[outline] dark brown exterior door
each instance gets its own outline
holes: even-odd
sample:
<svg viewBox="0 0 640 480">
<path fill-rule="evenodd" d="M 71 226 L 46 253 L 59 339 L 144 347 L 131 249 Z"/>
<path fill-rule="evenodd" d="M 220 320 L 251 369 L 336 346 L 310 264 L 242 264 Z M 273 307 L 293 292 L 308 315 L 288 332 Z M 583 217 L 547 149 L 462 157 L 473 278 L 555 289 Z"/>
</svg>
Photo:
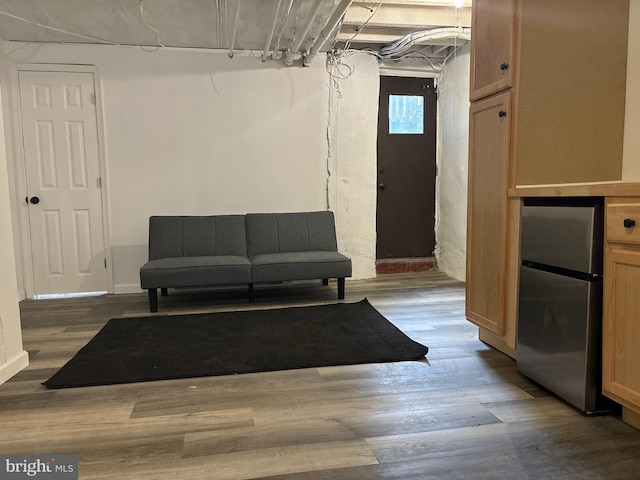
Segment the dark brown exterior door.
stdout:
<svg viewBox="0 0 640 480">
<path fill-rule="evenodd" d="M 380 91 L 377 151 L 378 155 L 377 230 L 377 259 L 420 257 L 432 257 L 435 245 L 435 230 L 436 120 L 436 96 L 433 79 L 382 76 L 380 84 Z"/>
</svg>

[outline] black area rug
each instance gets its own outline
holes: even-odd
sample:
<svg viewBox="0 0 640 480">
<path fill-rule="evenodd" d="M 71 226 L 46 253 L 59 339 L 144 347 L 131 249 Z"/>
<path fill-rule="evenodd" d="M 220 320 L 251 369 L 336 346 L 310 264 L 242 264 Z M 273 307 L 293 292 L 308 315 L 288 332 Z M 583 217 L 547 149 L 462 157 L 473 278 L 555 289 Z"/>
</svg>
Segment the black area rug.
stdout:
<svg viewBox="0 0 640 480">
<path fill-rule="evenodd" d="M 50 388 L 61 388 L 102 385 L 182 378 L 270 371 L 327 366 L 416 360 L 426 356 L 428 348 L 412 340 L 381 315 L 367 300 L 354 303 L 343 303 L 317 306 L 200 314 L 111 319 L 69 362 L 43 384 Z"/>
</svg>

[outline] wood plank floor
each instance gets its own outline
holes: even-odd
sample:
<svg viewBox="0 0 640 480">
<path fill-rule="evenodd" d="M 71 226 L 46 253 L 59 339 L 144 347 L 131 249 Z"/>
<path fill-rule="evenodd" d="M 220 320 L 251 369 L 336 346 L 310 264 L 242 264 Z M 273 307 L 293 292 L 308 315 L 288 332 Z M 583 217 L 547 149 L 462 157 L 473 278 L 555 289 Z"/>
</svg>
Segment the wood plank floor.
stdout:
<svg viewBox="0 0 640 480">
<path fill-rule="evenodd" d="M 111 317 L 148 315 L 147 297 L 143 294 L 55 300 L 23 301 L 21 305 L 25 348 L 29 351 L 31 366 L 0 387 L 0 454 L 79 454 L 81 479 L 275 479 L 279 480 L 420 479 L 640 479 L 640 432 L 620 421 L 617 416 L 586 417 L 518 375 L 514 361 L 477 340 L 477 329 L 464 319 L 464 285 L 437 272 L 422 273 L 383 275 L 373 280 L 348 282 L 346 301 L 354 302 L 366 297 L 378 310 L 413 339 L 430 347 L 427 361 L 322 368 L 84 388 L 49 390 L 40 385 L 82 347 Z M 199 293 L 174 293 L 160 299 L 160 314 L 166 314 L 318 304 L 336 301 L 336 285 L 315 284 L 256 288 L 256 303 L 248 306 L 243 289 Z"/>
</svg>

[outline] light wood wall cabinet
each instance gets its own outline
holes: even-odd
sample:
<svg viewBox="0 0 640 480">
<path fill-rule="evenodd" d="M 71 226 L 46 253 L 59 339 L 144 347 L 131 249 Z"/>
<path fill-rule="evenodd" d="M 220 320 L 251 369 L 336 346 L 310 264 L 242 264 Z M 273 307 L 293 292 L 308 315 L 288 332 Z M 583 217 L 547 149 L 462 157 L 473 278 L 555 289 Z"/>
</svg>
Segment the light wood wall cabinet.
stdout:
<svg viewBox="0 0 640 480">
<path fill-rule="evenodd" d="M 635 198 L 607 198 L 606 203 L 606 237 L 604 281 L 603 354 L 603 393 L 618 402 L 631 412 L 623 411 L 623 418 L 640 429 L 640 421 L 636 424 L 634 419 L 640 419 L 640 340 L 640 197 Z"/>
<path fill-rule="evenodd" d="M 516 0 L 475 0 L 473 4 L 471 54 L 469 156 L 467 225 L 466 304 L 466 315 L 469 320 L 479 326 L 479 335 L 482 340 L 511 356 L 515 356 L 515 315 L 510 315 L 508 291 L 515 279 L 509 260 L 509 246 L 515 243 L 511 236 L 510 220 L 514 217 L 514 202 L 509 200 L 507 193 L 510 185 L 512 127 L 513 123 L 512 92 L 514 65 Z M 520 222 L 518 209 L 514 221 Z"/>
<path fill-rule="evenodd" d="M 480 338 L 506 353 L 515 357 L 519 251 L 520 199 L 507 197 L 509 189 L 534 185 L 572 184 L 621 180 L 629 6 L 628 0 L 474 0 L 472 9 L 471 84 L 467 266 L 467 318 L 480 326 Z"/>
<path fill-rule="evenodd" d="M 477 0 L 473 2 L 471 56 L 474 60 L 471 65 L 470 94 L 470 100 L 475 100 L 508 88 L 512 86 L 514 66 L 513 67 L 516 0 Z"/>
<path fill-rule="evenodd" d="M 614 181 L 622 180 L 622 156 L 626 86 L 626 68 L 629 14 L 629 0 L 518 0 L 516 29 L 517 33 L 514 87 L 514 118 L 513 185 L 536 185 Z M 596 71 L 593 59 L 598 59 Z"/>
</svg>

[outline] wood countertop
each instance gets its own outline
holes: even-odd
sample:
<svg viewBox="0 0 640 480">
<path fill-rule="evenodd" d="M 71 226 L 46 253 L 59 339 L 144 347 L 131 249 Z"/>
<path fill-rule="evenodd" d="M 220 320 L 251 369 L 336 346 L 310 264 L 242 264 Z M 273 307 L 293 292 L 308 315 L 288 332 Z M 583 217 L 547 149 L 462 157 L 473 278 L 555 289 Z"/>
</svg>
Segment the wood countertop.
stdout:
<svg viewBox="0 0 640 480">
<path fill-rule="evenodd" d="M 576 197 L 601 196 L 605 197 L 636 196 L 640 196 L 640 182 L 602 182 L 600 183 L 586 183 L 543 185 L 537 185 L 517 186 L 508 190 L 508 196 L 512 198 L 525 197 Z"/>
</svg>

